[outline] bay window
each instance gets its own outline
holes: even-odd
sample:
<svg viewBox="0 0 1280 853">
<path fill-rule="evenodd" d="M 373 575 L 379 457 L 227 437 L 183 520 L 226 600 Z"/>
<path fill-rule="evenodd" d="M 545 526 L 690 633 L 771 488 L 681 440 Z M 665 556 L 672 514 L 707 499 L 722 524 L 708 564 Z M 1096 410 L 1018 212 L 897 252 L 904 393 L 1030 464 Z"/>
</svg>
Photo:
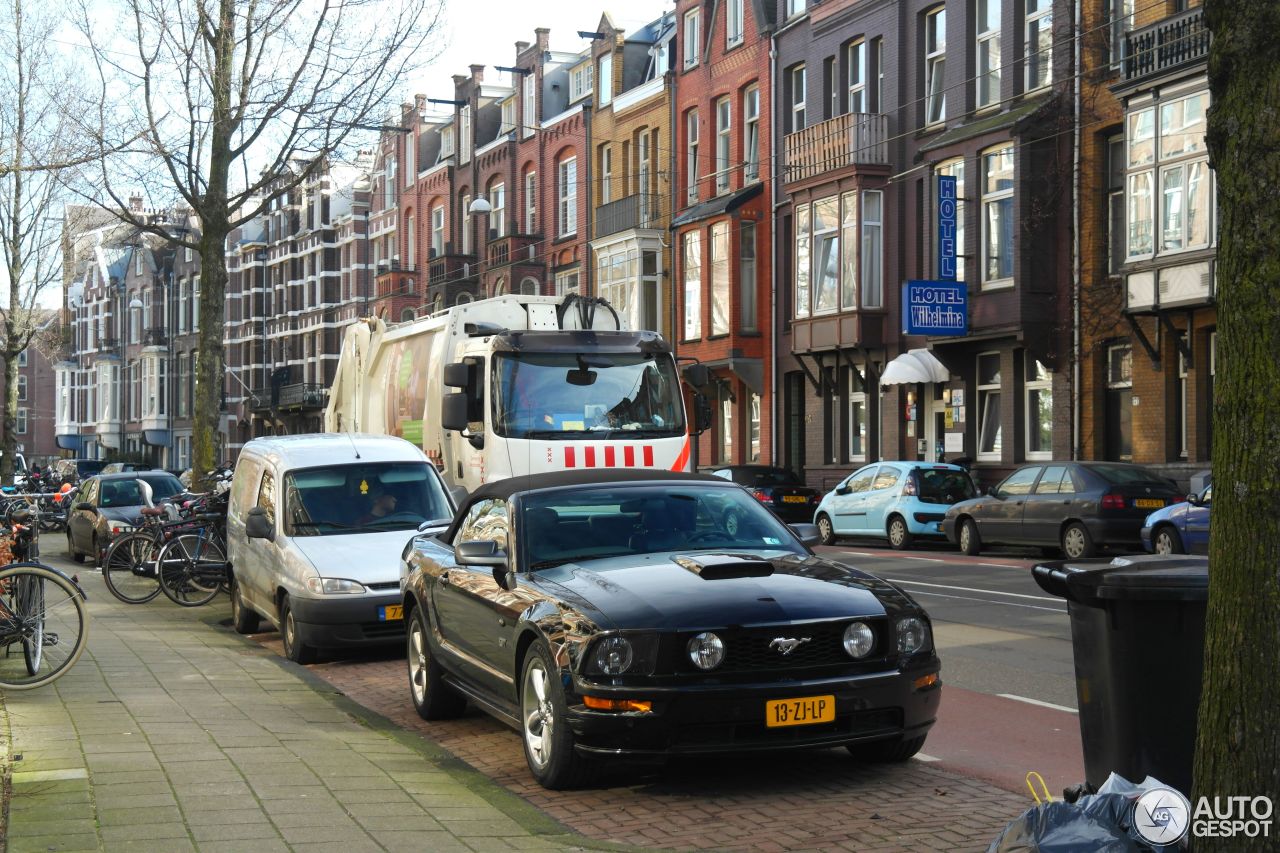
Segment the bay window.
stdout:
<svg viewBox="0 0 1280 853">
<path fill-rule="evenodd" d="M 701 247 L 700 232 L 692 231 L 684 235 L 684 340 L 694 340 L 701 337 Z"/>
<path fill-rule="evenodd" d="M 1212 242 L 1214 231 L 1214 180 L 1209 168 L 1205 139 L 1208 92 L 1199 92 L 1133 111 L 1126 118 L 1126 150 L 1125 208 L 1127 215 L 1127 257 L 1131 260 L 1158 254 L 1205 248 Z"/>
<path fill-rule="evenodd" d="M 727 335 L 730 330 L 730 276 L 729 263 L 730 245 L 728 221 L 720 221 L 712 224 L 710 231 L 711 317 L 711 335 Z"/>
<path fill-rule="evenodd" d="M 814 294 L 814 314 L 833 313 L 838 309 L 839 295 L 840 229 L 838 198 L 834 196 L 816 201 L 813 205 L 813 243 L 815 262 L 812 279 Z"/>
<path fill-rule="evenodd" d="M 883 226 L 883 191 L 863 191 L 862 210 L 861 285 L 864 308 L 875 309 L 884 307 L 883 268 L 882 264 L 883 250 L 882 230 Z"/>
<path fill-rule="evenodd" d="M 796 207 L 794 216 L 795 230 L 795 315 L 798 319 L 810 316 L 810 208 L 807 204 Z"/>
</svg>

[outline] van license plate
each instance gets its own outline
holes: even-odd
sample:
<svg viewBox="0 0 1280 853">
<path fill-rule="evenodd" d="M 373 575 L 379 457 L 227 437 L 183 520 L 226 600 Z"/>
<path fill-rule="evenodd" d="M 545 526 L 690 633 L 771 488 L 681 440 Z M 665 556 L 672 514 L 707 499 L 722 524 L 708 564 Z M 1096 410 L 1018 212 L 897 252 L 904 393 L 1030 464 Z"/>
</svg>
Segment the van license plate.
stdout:
<svg viewBox="0 0 1280 853">
<path fill-rule="evenodd" d="M 379 621 L 398 621 L 403 620 L 403 609 L 402 605 L 389 605 L 378 609 L 378 615 Z"/>
<path fill-rule="evenodd" d="M 814 724 L 824 722 L 831 722 L 835 720 L 835 707 L 834 694 L 783 700 L 766 701 L 766 727 L 775 727 Z"/>
</svg>

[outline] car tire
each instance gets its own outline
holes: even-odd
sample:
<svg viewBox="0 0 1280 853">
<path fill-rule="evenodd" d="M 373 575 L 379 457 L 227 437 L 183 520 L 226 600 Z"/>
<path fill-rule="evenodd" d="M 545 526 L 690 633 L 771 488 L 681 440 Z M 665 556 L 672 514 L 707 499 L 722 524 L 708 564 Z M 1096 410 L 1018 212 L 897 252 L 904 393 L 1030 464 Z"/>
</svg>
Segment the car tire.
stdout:
<svg viewBox="0 0 1280 853">
<path fill-rule="evenodd" d="M 85 555 L 77 551 L 74 546 L 71 533 L 68 529 L 67 536 L 67 551 L 70 558 L 77 563 L 85 563 Z"/>
<path fill-rule="evenodd" d="M 522 743 L 529 768 L 536 781 L 546 789 L 559 790 L 579 787 L 590 781 L 597 767 L 592 761 L 578 754 L 575 748 L 575 737 L 567 722 L 567 705 L 556 665 L 545 644 L 540 639 L 531 645 L 524 660 L 520 682 L 521 724 Z"/>
<path fill-rule="evenodd" d="M 304 664 L 314 663 L 317 659 L 317 650 L 313 647 L 300 642 L 297 637 L 297 630 L 289 598 L 286 594 L 282 599 L 279 607 L 280 631 L 283 643 L 283 649 L 287 658 L 295 663 Z"/>
<path fill-rule="evenodd" d="M 907 550 L 913 545 L 913 537 L 904 518 L 898 515 L 890 516 L 887 528 L 887 535 L 890 546 L 896 550 Z"/>
<path fill-rule="evenodd" d="M 914 738 L 900 738 L 847 745 L 847 749 L 852 756 L 859 761 L 883 763 L 897 763 L 909 760 L 921 750 L 926 740 L 926 736 L 922 735 Z"/>
<path fill-rule="evenodd" d="M 260 627 L 260 617 L 255 611 L 244 603 L 239 582 L 232 573 L 230 594 L 233 628 L 237 633 L 245 635 L 257 632 Z"/>
<path fill-rule="evenodd" d="M 1163 525 L 1156 530 L 1152 538 L 1153 551 L 1157 554 L 1174 555 L 1186 553 L 1179 532 L 1172 525 Z"/>
<path fill-rule="evenodd" d="M 418 606 L 413 611 L 406 638 L 407 664 L 411 698 L 415 709 L 421 718 L 427 721 L 453 719 L 462 715 L 466 708 L 466 699 L 446 684 L 443 679 L 443 671 L 430 646 L 429 629 L 424 609 Z"/>
<path fill-rule="evenodd" d="M 982 544 L 980 535 L 975 521 L 970 518 L 964 518 L 959 525 L 957 538 L 959 547 L 962 553 L 969 556 L 978 556 L 981 551 Z"/>
<path fill-rule="evenodd" d="M 826 514 L 821 514 L 817 516 L 816 525 L 818 528 L 822 544 L 830 546 L 836 544 L 837 540 L 831 520 Z"/>
<path fill-rule="evenodd" d="M 1070 522 L 1063 530 L 1061 534 L 1061 547 L 1065 557 L 1072 560 L 1095 557 L 1097 553 L 1097 547 L 1084 524 L 1077 522 Z"/>
</svg>

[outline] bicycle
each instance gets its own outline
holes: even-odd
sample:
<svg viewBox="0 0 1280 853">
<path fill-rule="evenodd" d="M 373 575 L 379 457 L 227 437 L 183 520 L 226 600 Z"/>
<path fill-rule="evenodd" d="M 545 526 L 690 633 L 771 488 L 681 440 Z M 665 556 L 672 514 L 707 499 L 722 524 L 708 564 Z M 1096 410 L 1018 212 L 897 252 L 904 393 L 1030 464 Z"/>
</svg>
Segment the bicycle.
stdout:
<svg viewBox="0 0 1280 853">
<path fill-rule="evenodd" d="M 60 677 L 79 660 L 87 644 L 88 613 L 85 594 L 75 578 L 39 562 L 39 510 L 19 510 L 12 513 L 15 554 L 21 554 L 21 560 L 0 568 L 0 674 L 0 690 L 25 690 L 40 687 Z M 20 664 L 14 648 L 21 647 Z"/>
<path fill-rule="evenodd" d="M 169 537 L 160 550 L 157 559 L 160 588 L 171 601 L 182 606 L 194 607 L 206 604 L 229 586 L 225 541 L 221 531 L 221 516 L 211 513 L 196 515 L 197 526 L 190 527 Z"/>
</svg>

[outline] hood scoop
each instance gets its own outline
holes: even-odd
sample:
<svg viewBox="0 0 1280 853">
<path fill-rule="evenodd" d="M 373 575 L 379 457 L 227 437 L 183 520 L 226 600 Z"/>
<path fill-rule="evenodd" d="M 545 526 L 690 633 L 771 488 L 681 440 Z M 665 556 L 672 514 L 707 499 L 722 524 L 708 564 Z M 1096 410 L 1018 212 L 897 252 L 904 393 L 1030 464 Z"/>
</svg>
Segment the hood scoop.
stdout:
<svg viewBox="0 0 1280 853">
<path fill-rule="evenodd" d="M 672 557 L 673 562 L 706 580 L 716 580 L 771 576 L 775 569 L 771 562 L 752 554 L 741 554 L 723 553 L 721 554 L 702 554 L 695 556 L 678 556 Z"/>
</svg>

